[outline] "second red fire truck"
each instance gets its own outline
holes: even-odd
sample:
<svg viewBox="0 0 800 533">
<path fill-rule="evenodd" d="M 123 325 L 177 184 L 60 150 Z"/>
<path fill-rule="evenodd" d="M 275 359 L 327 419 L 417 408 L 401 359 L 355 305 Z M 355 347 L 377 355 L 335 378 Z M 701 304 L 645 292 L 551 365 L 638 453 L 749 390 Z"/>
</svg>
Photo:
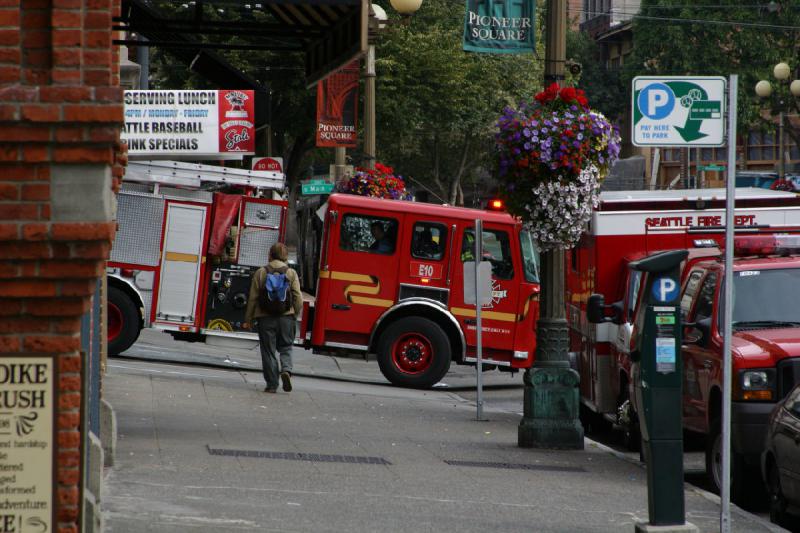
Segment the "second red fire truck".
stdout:
<svg viewBox="0 0 800 533">
<path fill-rule="evenodd" d="M 124 351 L 136 341 L 142 328 L 150 327 L 168 332 L 178 339 L 197 341 L 235 339 L 257 342 L 257 335 L 242 328 L 252 272 L 267 263 L 267 251 L 273 243 L 284 239 L 287 202 L 272 197 L 284 188 L 284 175 L 278 172 L 253 171 L 168 161 L 130 162 L 118 199 L 118 230 L 108 264 L 108 349 L 112 356 Z"/>
<path fill-rule="evenodd" d="M 724 243 L 724 190 L 702 190 L 622 192 L 604 193 L 586 234 L 578 246 L 567 254 L 567 296 L 571 351 L 581 376 L 581 396 L 584 421 L 591 424 L 605 419 L 624 429 L 630 448 L 637 449 L 640 441 L 632 390 L 634 366 L 629 359 L 636 328 L 632 321 L 641 298 L 642 274 L 629 268 L 630 263 L 655 252 L 672 249 L 690 249 L 690 255 L 683 267 L 683 288 L 681 306 L 685 321 L 694 329 L 684 336 L 684 428 L 707 436 L 707 462 L 712 481 L 719 484 L 719 422 L 721 395 L 721 324 L 714 318 L 718 316 L 721 288 L 721 248 Z M 800 353 L 792 342 L 781 344 L 774 335 L 761 336 L 743 329 L 734 337 L 734 436 L 734 487 L 744 488 L 745 463 L 757 464 L 766 416 L 782 390 L 771 377 L 794 375 L 794 361 L 800 361 Z M 796 231 L 800 223 L 800 196 L 790 193 L 757 189 L 737 189 L 736 233 Z M 795 268 L 797 259 L 735 259 L 736 278 L 756 274 L 791 262 L 787 267 Z M 741 293 L 736 309 L 769 307 L 765 291 Z M 595 324 L 587 322 L 586 308 L 599 302 L 589 295 L 602 294 L 609 320 Z M 740 253 L 759 255 L 752 246 L 741 246 Z M 763 246 L 761 255 L 775 253 L 777 246 Z M 797 337 L 797 326 L 790 326 L 795 329 L 784 338 Z M 754 383 L 763 377 L 765 383 Z"/>
</svg>

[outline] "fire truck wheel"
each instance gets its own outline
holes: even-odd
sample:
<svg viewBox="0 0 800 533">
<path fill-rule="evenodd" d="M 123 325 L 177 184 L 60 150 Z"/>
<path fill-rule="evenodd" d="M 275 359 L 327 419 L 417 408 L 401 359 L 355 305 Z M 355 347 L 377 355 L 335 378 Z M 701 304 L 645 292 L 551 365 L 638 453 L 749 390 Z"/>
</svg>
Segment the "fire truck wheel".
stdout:
<svg viewBox="0 0 800 533">
<path fill-rule="evenodd" d="M 394 385 L 413 388 L 429 388 L 441 380 L 449 369 L 451 358 L 451 346 L 447 336 L 440 326 L 428 319 L 417 317 L 405 317 L 392 324 L 381 334 L 377 346 L 377 357 L 382 374 Z"/>
<path fill-rule="evenodd" d="M 139 313 L 135 305 L 124 291 L 109 285 L 107 303 L 108 321 L 108 354 L 114 356 L 126 350 L 137 340 L 140 332 L 140 326 Z"/>
</svg>

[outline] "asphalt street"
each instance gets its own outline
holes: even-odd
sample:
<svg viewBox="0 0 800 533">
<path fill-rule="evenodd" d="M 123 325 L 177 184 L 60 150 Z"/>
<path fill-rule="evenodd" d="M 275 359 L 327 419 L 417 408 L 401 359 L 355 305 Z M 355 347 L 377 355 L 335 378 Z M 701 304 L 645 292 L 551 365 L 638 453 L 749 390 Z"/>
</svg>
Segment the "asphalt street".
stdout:
<svg viewBox="0 0 800 533">
<path fill-rule="evenodd" d="M 104 393 L 117 412 L 119 438 L 115 466 L 108 471 L 102 505 L 108 532 L 246 531 L 539 531 L 546 532 L 633 531 L 634 522 L 647 519 L 647 492 L 644 468 L 589 439 L 585 451 L 522 450 L 516 446 L 518 409 L 509 409 L 511 395 L 522 391 L 500 387 L 487 391 L 487 421 L 475 421 L 475 406 L 468 392 L 447 390 L 417 391 L 352 380 L 297 376 L 293 393 L 264 394 L 261 376 L 255 372 L 114 357 L 109 362 Z M 713 495 L 686 485 L 687 519 L 709 532 L 718 530 L 718 504 Z M 761 518 L 735 508 L 734 532 L 781 531 Z M 364 374 L 378 372 L 374 363 L 354 362 L 364 366 Z"/>
</svg>

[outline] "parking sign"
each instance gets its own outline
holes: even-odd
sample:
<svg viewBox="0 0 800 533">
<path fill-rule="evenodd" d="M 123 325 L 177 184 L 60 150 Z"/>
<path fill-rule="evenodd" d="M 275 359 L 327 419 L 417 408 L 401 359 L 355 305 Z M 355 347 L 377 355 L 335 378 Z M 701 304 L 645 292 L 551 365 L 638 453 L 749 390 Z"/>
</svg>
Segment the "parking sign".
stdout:
<svg viewBox="0 0 800 533">
<path fill-rule="evenodd" d="M 724 111 L 726 103 L 726 79 L 721 77 L 658 77 L 640 76 L 633 79 L 632 102 L 632 114 L 633 144 L 637 146 L 702 146 L 709 147 L 725 145 Z"/>
</svg>

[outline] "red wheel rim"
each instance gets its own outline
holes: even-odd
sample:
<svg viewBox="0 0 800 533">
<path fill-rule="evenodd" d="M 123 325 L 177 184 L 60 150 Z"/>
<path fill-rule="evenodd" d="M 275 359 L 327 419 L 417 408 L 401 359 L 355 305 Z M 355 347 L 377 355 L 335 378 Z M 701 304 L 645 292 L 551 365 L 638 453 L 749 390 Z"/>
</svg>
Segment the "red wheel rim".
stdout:
<svg viewBox="0 0 800 533">
<path fill-rule="evenodd" d="M 107 310 L 108 320 L 108 325 L 107 330 L 109 342 L 114 341 L 121 333 L 123 326 L 123 319 L 122 314 L 118 306 L 111 302 L 108 302 Z"/>
<path fill-rule="evenodd" d="M 431 343 L 424 335 L 417 333 L 406 333 L 398 338 L 394 343 L 392 347 L 392 359 L 395 366 L 400 372 L 407 374 L 420 374 L 428 370 L 432 363 L 433 359 L 433 349 Z"/>
</svg>

